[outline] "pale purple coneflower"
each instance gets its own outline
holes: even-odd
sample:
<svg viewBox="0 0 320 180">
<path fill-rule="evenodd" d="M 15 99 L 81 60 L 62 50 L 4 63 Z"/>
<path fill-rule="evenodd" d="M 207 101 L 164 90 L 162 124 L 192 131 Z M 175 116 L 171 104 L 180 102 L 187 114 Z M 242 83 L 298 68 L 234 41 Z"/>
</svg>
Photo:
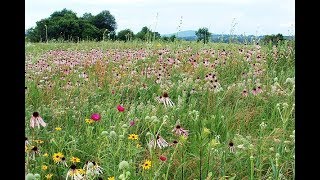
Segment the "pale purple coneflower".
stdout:
<svg viewBox="0 0 320 180">
<path fill-rule="evenodd" d="M 228 145 L 229 145 L 229 149 L 232 154 L 233 152 L 234 154 L 235 150 L 234 144 L 231 140 Z"/>
<path fill-rule="evenodd" d="M 27 137 L 25 137 L 25 146 L 29 145 L 29 142 Z"/>
<path fill-rule="evenodd" d="M 261 86 L 258 86 L 256 91 L 258 92 L 256 93 L 262 93 L 263 92 Z"/>
<path fill-rule="evenodd" d="M 34 112 L 30 120 L 30 127 L 35 128 L 33 127 L 38 126 L 39 129 L 40 127 L 40 125 L 44 127 L 46 126 L 46 124 L 39 114 L 38 112 Z"/>
<path fill-rule="evenodd" d="M 257 89 L 255 88 L 252 89 L 252 94 L 255 95 L 259 94 L 258 93 Z"/>
<path fill-rule="evenodd" d="M 186 130 L 183 128 L 178 124 L 179 125 L 174 126 L 176 127 L 171 131 L 178 135 L 182 135 L 186 137 L 188 137 L 188 131 L 190 130 Z"/>
<path fill-rule="evenodd" d="M 133 120 L 129 122 L 130 126 L 131 127 L 135 125 L 135 120 Z"/>
<path fill-rule="evenodd" d="M 163 139 L 160 135 L 156 135 L 156 139 L 152 139 L 148 144 L 148 145 L 151 149 L 152 147 L 155 148 L 158 146 L 160 149 L 167 147 L 169 145 L 166 140 Z"/>
<path fill-rule="evenodd" d="M 73 163 L 70 167 L 70 168 L 67 173 L 66 180 L 67 180 L 69 176 L 70 178 L 71 176 L 72 180 L 79 180 L 83 179 L 83 177 L 80 172 L 79 169 L 76 169 L 76 165 L 74 164 Z"/>
<path fill-rule="evenodd" d="M 166 92 L 162 94 L 164 95 L 157 98 L 157 99 L 159 102 L 164 104 L 165 106 L 165 107 L 169 106 L 173 107 L 171 106 L 174 106 L 174 104 L 170 98 L 169 97 L 167 92 Z"/>
<path fill-rule="evenodd" d="M 247 97 L 248 95 L 248 93 L 246 89 L 245 88 L 242 92 L 242 96 Z"/>
<path fill-rule="evenodd" d="M 86 172 L 87 175 L 91 176 L 103 174 L 103 168 L 102 168 L 94 161 L 87 161 L 84 166 L 83 168 Z"/>
</svg>

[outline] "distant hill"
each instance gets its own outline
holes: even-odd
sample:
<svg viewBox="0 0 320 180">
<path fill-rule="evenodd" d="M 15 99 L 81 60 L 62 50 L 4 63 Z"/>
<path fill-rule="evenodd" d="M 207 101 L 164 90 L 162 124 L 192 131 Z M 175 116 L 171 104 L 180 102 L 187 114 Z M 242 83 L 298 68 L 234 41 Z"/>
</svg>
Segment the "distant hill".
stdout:
<svg viewBox="0 0 320 180">
<path fill-rule="evenodd" d="M 190 37 L 196 37 L 196 36 L 195 32 L 197 31 L 191 30 L 187 30 L 185 31 L 181 31 L 176 33 L 166 34 L 160 35 L 164 37 L 169 37 L 173 35 L 175 35 L 179 38 Z"/>
<path fill-rule="evenodd" d="M 226 42 L 224 43 L 230 42 L 230 40 L 234 42 L 239 42 L 243 43 L 248 42 L 252 42 L 253 40 L 258 41 L 264 37 L 264 35 L 259 36 L 249 35 L 244 36 L 242 35 L 237 35 L 219 34 L 212 34 L 211 39 L 212 42 Z M 177 33 L 166 34 L 160 35 L 163 37 L 169 37 L 173 35 L 176 35 L 178 39 L 183 39 L 189 41 L 193 41 L 197 40 L 197 37 L 194 30 L 188 30 L 184 31 L 181 31 Z M 292 39 L 295 37 L 291 36 L 284 36 L 285 39 Z"/>
</svg>

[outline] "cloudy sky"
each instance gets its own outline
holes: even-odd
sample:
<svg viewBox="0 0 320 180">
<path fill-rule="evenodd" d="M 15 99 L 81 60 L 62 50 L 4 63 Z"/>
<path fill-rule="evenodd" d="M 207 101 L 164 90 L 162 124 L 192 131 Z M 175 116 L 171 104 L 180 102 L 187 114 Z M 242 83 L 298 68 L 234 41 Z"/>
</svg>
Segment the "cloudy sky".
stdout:
<svg viewBox="0 0 320 180">
<path fill-rule="evenodd" d="M 64 8 L 74 11 L 80 17 L 87 12 L 95 15 L 104 10 L 109 10 L 111 14 L 115 17 L 117 24 L 117 31 L 129 28 L 135 33 L 139 32 L 144 25 L 153 30 L 163 34 L 173 33 L 178 31 L 178 27 L 181 21 L 181 31 L 188 30 L 196 30 L 201 27 L 208 27 L 209 31 L 215 34 L 228 34 L 232 31 L 233 34 L 257 35 L 274 34 L 281 33 L 284 35 L 294 35 L 295 19 L 295 0 L 25 0 L 25 30 L 35 26 L 37 21 L 49 17 L 53 12 L 62 10 Z"/>
</svg>

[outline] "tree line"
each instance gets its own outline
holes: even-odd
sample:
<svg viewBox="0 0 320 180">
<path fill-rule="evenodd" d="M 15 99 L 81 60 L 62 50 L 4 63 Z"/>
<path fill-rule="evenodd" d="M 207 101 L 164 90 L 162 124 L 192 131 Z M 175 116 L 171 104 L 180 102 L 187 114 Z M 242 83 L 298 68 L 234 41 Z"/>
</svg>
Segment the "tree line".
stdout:
<svg viewBox="0 0 320 180">
<path fill-rule="evenodd" d="M 82 17 L 78 17 L 72 10 L 64 9 L 63 10 L 52 13 L 49 17 L 36 22 L 36 26 L 27 30 L 26 33 L 26 40 L 32 42 L 64 41 L 73 41 L 75 42 L 84 40 L 93 41 L 114 40 L 127 41 L 136 40 L 149 41 L 160 40 L 173 42 L 178 38 L 174 35 L 169 36 L 171 37 L 162 36 L 157 32 L 155 32 L 145 26 L 138 33 L 134 34 L 132 30 L 126 29 L 120 31 L 116 34 L 117 25 L 115 17 L 107 10 L 102 11 L 96 15 L 92 15 L 91 13 L 84 13 Z M 198 43 L 199 42 L 208 43 L 211 39 L 212 33 L 205 27 L 201 27 L 196 33 Z M 273 43 L 283 40 L 283 36 L 280 34 L 277 35 L 265 36 L 263 41 L 269 43 L 270 41 Z"/>
</svg>

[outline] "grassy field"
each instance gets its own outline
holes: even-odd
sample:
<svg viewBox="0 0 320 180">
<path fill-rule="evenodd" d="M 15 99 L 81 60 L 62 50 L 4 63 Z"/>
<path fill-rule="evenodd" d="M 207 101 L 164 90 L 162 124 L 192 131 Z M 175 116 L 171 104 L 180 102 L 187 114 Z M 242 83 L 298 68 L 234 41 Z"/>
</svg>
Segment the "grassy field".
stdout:
<svg viewBox="0 0 320 180">
<path fill-rule="evenodd" d="M 293 43 L 285 42 L 277 46 L 226 44 L 218 43 L 204 44 L 193 42 L 155 43 L 121 42 L 84 42 L 82 43 L 26 43 L 26 96 L 25 100 L 26 112 L 25 122 L 26 128 L 25 172 L 28 179 L 72 179 L 101 179 L 105 180 L 116 179 L 188 179 L 295 179 L 295 131 L 295 48 Z M 41 119 L 47 124 L 41 125 L 37 126 Z"/>
</svg>

